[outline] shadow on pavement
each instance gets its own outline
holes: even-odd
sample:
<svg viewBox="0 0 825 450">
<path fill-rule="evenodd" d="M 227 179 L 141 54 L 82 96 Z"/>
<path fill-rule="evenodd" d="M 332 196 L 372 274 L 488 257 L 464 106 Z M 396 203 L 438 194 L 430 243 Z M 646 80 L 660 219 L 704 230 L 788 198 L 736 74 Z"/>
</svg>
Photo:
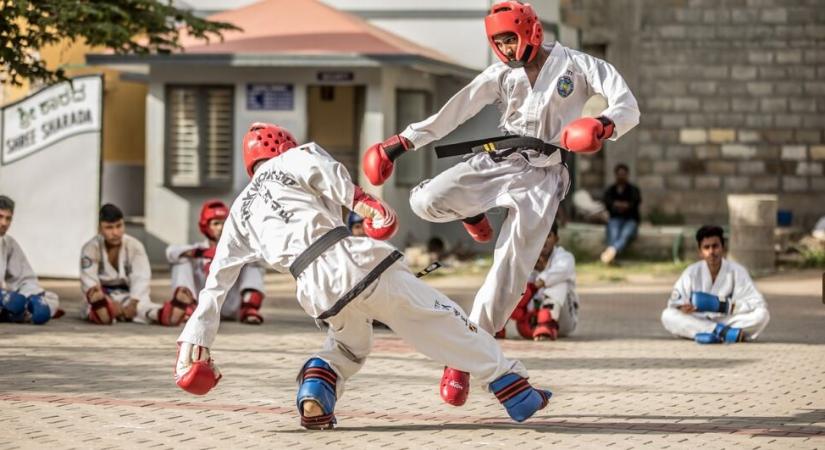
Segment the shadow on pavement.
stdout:
<svg viewBox="0 0 825 450">
<path fill-rule="evenodd" d="M 825 409 L 813 409 L 806 412 L 789 416 L 742 417 L 728 416 L 703 416 L 577 415 L 541 416 L 531 419 L 524 423 L 504 422 L 498 419 L 486 419 L 476 423 L 453 423 L 349 427 L 343 426 L 336 428 L 340 431 L 397 433 L 401 432 L 459 430 L 467 431 L 476 430 L 530 430 L 541 433 L 596 434 L 731 434 L 758 437 L 825 437 L 825 427 L 810 424 L 814 422 L 822 422 L 825 418 Z M 304 432 L 304 430 L 293 430 L 288 432 Z"/>
</svg>

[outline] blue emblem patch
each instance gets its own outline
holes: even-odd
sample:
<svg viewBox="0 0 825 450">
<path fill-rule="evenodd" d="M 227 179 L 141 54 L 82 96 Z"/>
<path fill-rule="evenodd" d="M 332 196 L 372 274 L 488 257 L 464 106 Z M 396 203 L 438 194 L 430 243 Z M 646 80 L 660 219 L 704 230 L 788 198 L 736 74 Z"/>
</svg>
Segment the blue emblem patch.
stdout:
<svg viewBox="0 0 825 450">
<path fill-rule="evenodd" d="M 558 79 L 557 87 L 557 91 L 560 96 L 564 98 L 568 97 L 572 93 L 574 89 L 574 84 L 572 78 L 566 75 L 564 75 Z"/>
</svg>

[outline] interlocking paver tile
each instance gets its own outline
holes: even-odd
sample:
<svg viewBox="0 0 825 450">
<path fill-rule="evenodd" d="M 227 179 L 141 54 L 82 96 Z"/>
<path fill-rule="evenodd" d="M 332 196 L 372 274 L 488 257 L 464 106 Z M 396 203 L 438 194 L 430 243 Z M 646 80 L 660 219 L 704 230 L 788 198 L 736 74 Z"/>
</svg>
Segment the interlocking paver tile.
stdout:
<svg viewBox="0 0 825 450">
<path fill-rule="evenodd" d="M 172 374 L 178 330 L 127 324 L 104 328 L 88 325 L 75 318 L 79 307 L 73 283 L 53 282 L 49 287 L 61 293 L 68 315 L 43 327 L 0 324 L 0 422 L 4 431 L 0 450 L 36 448 L 316 448 L 322 444 L 342 448 L 547 448 L 721 448 L 800 449 L 825 448 L 825 308 L 819 300 L 819 274 L 811 272 L 759 280 L 771 307 L 772 321 L 761 342 L 744 345 L 703 347 L 668 337 L 657 321 L 672 280 L 636 285 L 630 283 L 581 287 L 581 326 L 572 338 L 555 342 L 499 341 L 509 356 L 521 359 L 531 371 L 531 382 L 554 390 L 550 406 L 525 424 L 511 423 L 492 395 L 474 383 L 468 403 L 460 409 L 442 404 L 436 392 L 442 366 L 423 357 L 387 330 L 376 330 L 374 350 L 362 371 L 351 380 L 337 407 L 339 428 L 331 432 L 307 432 L 301 428 L 294 408 L 295 376 L 304 359 L 320 346 L 325 335 L 295 305 L 287 277 L 268 276 L 269 297 L 263 310 L 267 322 L 257 327 L 224 322 L 213 351 L 225 375 L 218 388 L 205 397 L 190 396 L 175 387 Z M 434 278 L 428 282 L 447 287 L 447 293 L 467 307 L 481 279 Z M 153 282 L 153 293 L 162 299 L 168 292 L 168 279 Z"/>
</svg>

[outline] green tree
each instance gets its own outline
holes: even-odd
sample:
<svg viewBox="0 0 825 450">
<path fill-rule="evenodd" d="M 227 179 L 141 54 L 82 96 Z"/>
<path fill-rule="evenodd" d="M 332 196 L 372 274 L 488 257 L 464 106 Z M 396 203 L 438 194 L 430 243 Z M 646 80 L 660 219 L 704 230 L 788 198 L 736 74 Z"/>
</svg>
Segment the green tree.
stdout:
<svg viewBox="0 0 825 450">
<path fill-rule="evenodd" d="M 190 35 L 208 42 L 212 38 L 222 39 L 222 31 L 240 29 L 229 23 L 210 21 L 196 16 L 189 11 L 177 8 L 170 1 L 142 0 L 0 0 L 0 65 L 5 73 L 4 80 L 14 85 L 21 85 L 24 80 L 49 83 L 66 79 L 64 69 L 50 70 L 36 55 L 37 50 L 65 39 L 108 48 L 119 54 L 129 54 L 170 53 L 181 48 L 179 40 L 183 29 Z"/>
</svg>

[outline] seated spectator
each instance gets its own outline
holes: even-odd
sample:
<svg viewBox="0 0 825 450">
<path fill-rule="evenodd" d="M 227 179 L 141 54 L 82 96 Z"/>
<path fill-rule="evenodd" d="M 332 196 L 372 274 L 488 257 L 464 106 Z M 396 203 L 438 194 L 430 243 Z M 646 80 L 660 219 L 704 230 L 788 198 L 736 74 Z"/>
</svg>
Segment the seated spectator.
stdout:
<svg viewBox="0 0 825 450">
<path fill-rule="evenodd" d="M 496 334 L 498 338 L 520 336 L 527 339 L 540 340 L 555 340 L 559 337 L 569 336 L 577 328 L 579 301 L 576 289 L 575 257 L 558 244 L 558 225 L 554 223 L 545 241 L 538 261 L 530 277 L 521 300 L 504 329 Z"/>
<path fill-rule="evenodd" d="M 54 317 L 59 317 L 64 313 L 59 308 L 59 298 L 55 293 L 43 290 L 39 285 L 38 280 L 23 251 L 17 241 L 7 234 L 13 218 L 15 204 L 12 199 L 0 194 L 0 322 L 8 322 L 44 324 Z"/>
<path fill-rule="evenodd" d="M 150 298 L 151 267 L 144 247 L 139 240 L 125 233 L 125 223 L 122 211 L 113 204 L 105 204 L 100 209 L 98 234 L 85 244 L 81 248 L 80 269 L 81 292 L 89 305 L 81 310 L 81 317 L 93 323 L 108 325 L 118 321 L 145 323 L 159 322 L 158 316 L 161 306 L 152 302 Z"/>
<path fill-rule="evenodd" d="M 675 284 L 667 306 L 660 317 L 665 329 L 675 336 L 694 340 L 699 344 L 731 343 L 755 340 L 768 323 L 770 317 L 763 297 L 756 288 L 747 271 L 743 266 L 724 258 L 725 244 L 722 227 L 707 225 L 700 228 L 696 233 L 699 255 L 702 260 L 689 266 Z"/>
<path fill-rule="evenodd" d="M 629 169 L 627 165 L 619 163 L 615 166 L 614 171 L 616 182 L 605 191 L 604 202 L 610 216 L 606 229 L 607 247 L 601 254 L 601 261 L 606 264 L 610 264 L 626 247 L 636 235 L 640 221 L 639 208 L 641 197 L 639 189 L 628 182 Z"/>
<path fill-rule="evenodd" d="M 222 233 L 224 224 L 229 212 L 227 205 L 218 200 L 208 200 L 202 205 L 198 222 L 199 229 L 206 239 L 201 242 L 185 245 L 170 245 L 165 253 L 171 266 L 171 282 L 173 294 L 172 299 L 166 302 L 159 316 L 159 320 L 162 325 L 176 326 L 188 319 L 197 304 L 198 294 L 204 287 L 211 263 L 214 257 L 217 243 Z M 220 312 L 222 319 L 238 320 L 243 323 L 256 325 L 263 323 L 263 318 L 259 313 L 264 297 L 264 270 L 256 264 L 246 264 L 241 270 L 238 279 L 228 292 Z"/>
<path fill-rule="evenodd" d="M 359 215 L 353 211 L 351 211 L 348 216 L 347 222 L 352 236 L 356 236 L 357 237 L 362 236 L 366 236 L 363 227 L 363 218 Z"/>
</svg>

